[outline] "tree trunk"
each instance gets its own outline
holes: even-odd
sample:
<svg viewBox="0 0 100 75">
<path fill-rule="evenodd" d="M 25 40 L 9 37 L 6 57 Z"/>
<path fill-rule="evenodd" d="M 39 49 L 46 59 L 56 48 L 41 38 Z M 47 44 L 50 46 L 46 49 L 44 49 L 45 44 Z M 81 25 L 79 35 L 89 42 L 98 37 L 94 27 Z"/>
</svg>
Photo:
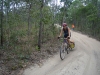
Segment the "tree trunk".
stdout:
<svg viewBox="0 0 100 75">
<path fill-rule="evenodd" d="M 40 11 L 40 22 L 39 31 L 38 44 L 38 49 L 42 48 L 41 47 L 41 41 L 42 37 L 41 39 L 42 35 L 41 37 L 42 31 L 42 25 L 43 13 L 42 11 L 43 7 L 44 0 L 41 0 L 41 4 Z"/>
<path fill-rule="evenodd" d="M 29 5 L 28 16 L 28 37 L 30 34 L 30 15 L 31 3 Z"/>
<path fill-rule="evenodd" d="M 64 2 L 64 6 L 63 15 L 63 21 L 62 19 L 63 22 L 62 23 L 66 22 L 65 21 L 65 14 L 66 10 L 65 12 L 66 6 L 65 8 L 65 4 Z"/>
<path fill-rule="evenodd" d="M 8 13 L 8 9 L 9 9 L 7 5 L 6 9 L 7 7 L 6 11 L 6 15 L 7 13 L 6 18 L 6 27 L 7 25 L 6 33 L 8 34 L 7 41 L 7 49 L 9 45 L 10 40 L 9 42 L 9 39 L 10 36 L 9 31 L 10 33 L 9 29 L 10 29 L 8 21 L 9 17 Z M 7 3 L 8 3 L 8 2 L 7 1 Z"/>
<path fill-rule="evenodd" d="M 2 0 L 1 11 L 1 46 L 3 46 L 3 0 Z"/>
</svg>

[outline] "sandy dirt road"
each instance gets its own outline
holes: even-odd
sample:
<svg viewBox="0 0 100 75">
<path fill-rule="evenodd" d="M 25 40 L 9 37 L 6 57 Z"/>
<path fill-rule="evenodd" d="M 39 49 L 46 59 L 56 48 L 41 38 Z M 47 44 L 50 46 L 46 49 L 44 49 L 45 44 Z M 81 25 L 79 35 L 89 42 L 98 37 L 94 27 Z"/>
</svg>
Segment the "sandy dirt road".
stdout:
<svg viewBox="0 0 100 75">
<path fill-rule="evenodd" d="M 31 67 L 26 69 L 23 74 L 24 75 L 100 75 L 100 42 L 85 35 L 75 32 L 72 31 L 72 40 L 74 40 L 76 45 L 76 47 L 71 51 L 70 52 L 70 53 L 66 55 L 66 58 L 62 61 L 60 58 L 59 53 L 51 58 L 50 58 L 46 61 L 40 66 L 31 66 Z"/>
</svg>

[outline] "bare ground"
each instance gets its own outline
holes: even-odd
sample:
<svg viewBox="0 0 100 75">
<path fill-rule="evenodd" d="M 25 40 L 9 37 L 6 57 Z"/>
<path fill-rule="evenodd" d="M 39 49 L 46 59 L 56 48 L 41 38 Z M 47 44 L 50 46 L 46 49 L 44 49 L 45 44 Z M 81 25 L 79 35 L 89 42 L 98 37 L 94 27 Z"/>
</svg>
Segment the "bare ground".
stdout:
<svg viewBox="0 0 100 75">
<path fill-rule="evenodd" d="M 65 74 L 70 75 L 100 75 L 100 64 L 99 66 L 100 60 L 100 42 L 87 36 L 86 35 L 75 32 L 72 32 L 72 40 L 76 41 L 75 42 L 76 47 L 71 51 L 70 52 L 63 61 L 60 59 L 59 52 L 58 48 L 59 44 L 56 38 L 53 40 L 44 44 L 42 47 L 41 51 L 39 51 L 34 48 L 34 49 L 30 57 L 24 59 L 23 57 L 20 62 L 16 59 L 21 59 L 19 58 L 14 58 L 13 54 L 11 59 L 8 55 L 7 57 L 6 54 L 5 50 L 1 50 L 0 53 L 0 75 L 67 75 Z M 15 63 L 18 62 L 18 64 Z"/>
<path fill-rule="evenodd" d="M 47 59 L 51 57 L 56 53 L 58 52 L 57 48 L 58 50 L 57 37 L 55 41 L 55 39 L 51 41 L 49 41 L 42 46 L 41 51 L 40 51 L 35 48 L 33 48 L 33 50 L 30 56 L 28 57 L 24 57 L 23 55 L 19 57 L 12 53 L 13 52 L 9 53 L 11 52 L 6 50 L 1 49 L 0 52 L 0 75 L 22 75 L 23 70 L 29 66 L 32 65 L 36 65 L 34 64 L 40 65 Z"/>
<path fill-rule="evenodd" d="M 50 58 L 41 65 L 30 66 L 29 68 L 25 69 L 22 75 L 100 75 L 100 42 L 99 42 L 96 40 L 85 35 L 79 33 L 73 32 L 72 33 L 72 38 L 75 42 L 76 47 L 72 50 L 74 51 L 70 51 L 70 52 L 67 56 L 66 54 L 66 58 L 62 61 L 59 56 L 59 53 L 54 56 Z"/>
</svg>

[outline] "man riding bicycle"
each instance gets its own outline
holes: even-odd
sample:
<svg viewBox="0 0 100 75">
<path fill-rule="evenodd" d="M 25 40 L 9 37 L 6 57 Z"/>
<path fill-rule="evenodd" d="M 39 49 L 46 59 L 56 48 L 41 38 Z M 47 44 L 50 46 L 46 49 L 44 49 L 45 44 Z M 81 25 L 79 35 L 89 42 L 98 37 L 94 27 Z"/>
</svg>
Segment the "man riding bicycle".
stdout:
<svg viewBox="0 0 100 75">
<path fill-rule="evenodd" d="M 63 32 L 64 34 L 64 39 L 65 37 L 70 45 L 71 42 L 74 43 L 74 42 L 70 41 L 71 34 L 70 29 L 67 25 L 67 23 L 63 23 L 62 25 L 63 29 L 62 27 L 59 37 L 58 35 L 58 40 L 61 36 Z"/>
</svg>

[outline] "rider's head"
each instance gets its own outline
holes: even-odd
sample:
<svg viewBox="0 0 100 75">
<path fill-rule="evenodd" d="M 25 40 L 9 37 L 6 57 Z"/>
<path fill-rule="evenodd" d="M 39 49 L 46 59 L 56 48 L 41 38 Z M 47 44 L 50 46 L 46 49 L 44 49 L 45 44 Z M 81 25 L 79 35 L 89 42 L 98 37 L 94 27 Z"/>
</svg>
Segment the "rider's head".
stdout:
<svg viewBox="0 0 100 75">
<path fill-rule="evenodd" d="M 65 28 L 67 27 L 67 23 L 63 23 L 62 25 L 64 29 Z"/>
</svg>

